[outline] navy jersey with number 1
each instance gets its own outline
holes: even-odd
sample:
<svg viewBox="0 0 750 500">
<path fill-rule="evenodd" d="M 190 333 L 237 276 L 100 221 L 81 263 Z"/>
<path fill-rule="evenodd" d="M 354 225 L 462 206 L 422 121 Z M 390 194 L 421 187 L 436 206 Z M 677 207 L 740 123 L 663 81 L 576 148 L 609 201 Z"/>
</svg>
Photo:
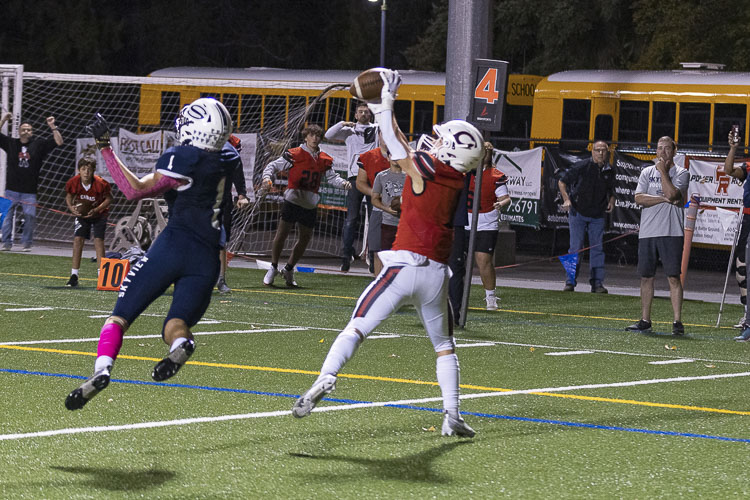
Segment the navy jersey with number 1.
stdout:
<svg viewBox="0 0 750 500">
<path fill-rule="evenodd" d="M 134 265 L 122 283 L 113 315 L 122 317 L 130 324 L 143 312 L 148 305 L 165 292 L 170 285 L 175 285 L 170 309 L 165 322 L 172 318 L 181 318 L 191 327 L 200 319 L 210 303 L 211 294 L 219 272 L 219 250 L 221 206 L 225 185 L 240 160 L 239 153 L 228 143 L 221 152 L 208 152 L 192 146 L 179 146 L 168 149 L 157 161 L 156 170 L 160 174 L 185 181 L 185 184 L 164 194 L 169 208 L 169 218 L 166 228 L 162 231 L 144 257 Z"/>
</svg>

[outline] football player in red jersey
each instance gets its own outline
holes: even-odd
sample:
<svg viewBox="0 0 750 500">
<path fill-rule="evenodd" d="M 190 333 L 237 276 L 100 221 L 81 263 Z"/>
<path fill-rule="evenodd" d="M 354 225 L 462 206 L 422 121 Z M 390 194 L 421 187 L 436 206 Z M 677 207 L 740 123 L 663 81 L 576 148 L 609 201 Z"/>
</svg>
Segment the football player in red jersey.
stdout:
<svg viewBox="0 0 750 500">
<path fill-rule="evenodd" d="M 263 281 L 266 286 L 272 286 L 276 275 L 282 274 L 288 287 L 297 287 L 294 277 L 294 267 L 302 256 L 310 240 L 316 221 L 317 207 L 320 197 L 318 191 L 324 176 L 327 182 L 336 187 L 347 190 L 351 189 L 351 184 L 339 176 L 332 168 L 333 158 L 318 148 L 323 136 L 323 129 L 317 125 L 309 125 L 302 130 L 304 141 L 299 147 L 289 149 L 265 168 L 262 175 L 262 191 L 267 192 L 272 186 L 271 178 L 281 172 L 286 172 L 288 181 L 284 196 L 278 228 L 272 246 L 272 266 L 265 275 Z M 299 236 L 285 267 L 279 272 L 278 264 L 285 242 L 295 223 L 298 227 Z"/>
<path fill-rule="evenodd" d="M 70 179 L 66 184 L 66 203 L 71 213 L 75 215 L 73 248 L 71 276 L 65 286 L 78 287 L 79 271 L 83 248 L 85 240 L 89 239 L 93 228 L 95 250 L 98 264 L 105 254 L 104 238 L 107 222 L 107 217 L 112 200 L 111 185 L 101 177 L 94 175 L 96 167 L 96 160 L 84 157 L 79 160 L 78 164 L 79 174 Z M 81 206 L 75 203 L 76 199 L 91 206 L 90 210 L 85 214 L 81 213 Z"/>
<path fill-rule="evenodd" d="M 296 401 L 291 413 L 298 418 L 307 416 L 321 399 L 335 388 L 336 376 L 364 340 L 382 321 L 405 304 L 414 305 L 437 354 L 436 364 L 437 380 L 441 390 L 443 402 L 442 434 L 472 437 L 476 434 L 462 419 L 459 412 L 459 367 L 452 330 L 453 321 L 448 303 L 448 288 L 449 270 L 447 262 L 451 249 L 453 233 L 451 223 L 466 173 L 478 167 L 484 154 L 482 134 L 466 121 L 454 120 L 433 127 L 438 139 L 434 143 L 424 138 L 419 142 L 430 151 L 411 151 L 393 116 L 393 104 L 401 79 L 397 72 L 384 69 L 381 74 L 384 84 L 380 100 L 368 104 L 375 115 L 392 160 L 397 162 L 407 176 L 402 193 L 401 216 L 393 249 L 378 254 L 385 267 L 360 297 L 350 321 L 334 342 L 323 364 L 320 375 L 311 388 Z"/>
<path fill-rule="evenodd" d="M 372 191 L 376 175 L 390 167 L 387 148 L 383 142 L 380 133 L 378 133 L 379 146 L 359 156 L 358 163 L 359 168 L 356 180 L 356 188 L 367 197 L 369 218 L 367 236 L 368 255 L 370 260 L 370 271 L 377 275 L 382 268 L 376 252 L 380 250 L 382 211 L 371 205 Z"/>
</svg>

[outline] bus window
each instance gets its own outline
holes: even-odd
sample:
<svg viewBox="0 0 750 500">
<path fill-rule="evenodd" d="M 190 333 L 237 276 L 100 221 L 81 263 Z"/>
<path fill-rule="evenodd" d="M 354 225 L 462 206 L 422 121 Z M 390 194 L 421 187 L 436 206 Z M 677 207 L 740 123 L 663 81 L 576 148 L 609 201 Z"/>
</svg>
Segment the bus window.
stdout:
<svg viewBox="0 0 750 500">
<path fill-rule="evenodd" d="M 664 136 L 668 136 L 674 139 L 676 111 L 676 102 L 654 102 L 653 105 L 651 142 L 656 143 L 658 139 Z"/>
<path fill-rule="evenodd" d="M 587 141 L 589 133 L 589 125 L 591 104 L 591 100 L 575 99 L 563 99 L 563 111 L 561 135 L 561 139 L 570 139 Z"/>
<path fill-rule="evenodd" d="M 444 105 L 438 105 L 437 108 L 437 114 L 436 123 L 442 123 L 444 120 Z"/>
<path fill-rule="evenodd" d="M 160 127 L 166 129 L 173 130 L 175 121 L 180 111 L 180 92 L 175 92 L 163 91 L 161 94 L 161 104 Z"/>
<path fill-rule="evenodd" d="M 594 140 L 603 140 L 609 143 L 612 141 L 613 133 L 613 116 L 606 114 L 598 114 L 595 119 Z"/>
<path fill-rule="evenodd" d="M 220 95 L 219 93 L 207 92 L 201 92 L 200 95 L 201 98 L 212 98 L 216 100 L 220 100 Z"/>
<path fill-rule="evenodd" d="M 684 103 L 680 103 L 679 138 L 680 144 L 704 145 L 708 145 L 709 141 L 710 119 L 710 103 Z"/>
<path fill-rule="evenodd" d="M 276 128 L 281 126 L 285 126 L 286 120 L 286 96 L 266 96 L 263 114 L 263 122 L 262 127 L 265 131 L 270 128 Z"/>
<path fill-rule="evenodd" d="M 411 133 L 410 125 L 411 109 L 411 101 L 401 100 L 396 100 L 394 104 L 394 112 L 398 126 L 408 137 Z"/>
<path fill-rule="evenodd" d="M 341 121 L 345 121 L 347 119 L 346 114 L 346 109 L 347 99 L 343 98 L 328 98 L 329 105 L 328 114 L 328 125 L 329 127 Z"/>
<path fill-rule="evenodd" d="M 257 132 L 260 128 L 262 105 L 262 96 L 258 95 L 244 94 L 241 97 L 241 111 L 239 127 L 239 131 L 243 133 Z"/>
<path fill-rule="evenodd" d="M 325 117 L 325 110 L 326 100 L 320 100 L 316 104 L 312 106 L 309 112 L 308 119 L 308 123 L 313 124 L 317 124 L 326 129 Z M 314 99 L 312 96 L 309 100 L 307 105 L 311 106 Z"/>
<path fill-rule="evenodd" d="M 414 116 L 414 133 L 419 135 L 424 134 L 428 134 L 431 132 L 433 121 L 433 102 L 429 101 L 415 101 Z"/>
<path fill-rule="evenodd" d="M 723 146 L 728 147 L 727 140 L 728 134 L 731 129 L 732 125 L 740 125 L 741 137 L 744 137 L 745 124 L 746 118 L 746 104 L 724 104 L 716 103 L 714 111 L 714 120 L 713 145 L 721 147 Z"/>
<path fill-rule="evenodd" d="M 619 124 L 618 141 L 621 143 L 625 142 L 640 143 L 642 144 L 648 142 L 648 129 L 649 103 L 645 101 L 628 101 L 622 100 L 620 104 Z"/>
<path fill-rule="evenodd" d="M 238 94 L 223 94 L 222 98 L 222 102 L 227 109 L 230 115 L 234 128 L 237 128 L 238 122 L 238 114 L 239 98 Z"/>
</svg>

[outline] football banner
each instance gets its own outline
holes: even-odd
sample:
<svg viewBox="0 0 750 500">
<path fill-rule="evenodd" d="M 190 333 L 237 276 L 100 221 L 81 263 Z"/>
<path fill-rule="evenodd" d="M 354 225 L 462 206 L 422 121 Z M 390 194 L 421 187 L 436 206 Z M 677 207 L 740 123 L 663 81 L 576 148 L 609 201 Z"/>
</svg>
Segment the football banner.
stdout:
<svg viewBox="0 0 750 500">
<path fill-rule="evenodd" d="M 120 128 L 119 130 L 117 147 L 115 151 L 117 155 L 133 174 L 140 178 L 149 173 L 153 172 L 157 160 L 163 152 L 162 135 L 161 131 L 145 134 L 138 134 L 130 132 L 126 129 Z"/>
<path fill-rule="evenodd" d="M 736 229 L 737 208 L 742 207 L 743 187 L 743 181 L 726 175 L 723 171 L 723 161 L 710 161 L 690 159 L 689 163 L 690 181 L 688 191 L 689 199 L 694 195 L 700 196 L 702 208 L 698 214 L 693 238 L 693 242 L 732 246 Z M 736 209 L 729 215 L 727 210 L 714 210 L 715 206 L 725 209 Z M 739 163 L 734 166 L 740 166 L 744 163 Z M 736 220 L 733 224 L 730 219 Z"/>
<path fill-rule="evenodd" d="M 507 185 L 512 201 L 511 205 L 500 214 L 500 220 L 516 225 L 539 227 L 542 161 L 542 148 L 538 147 L 531 150 L 514 152 L 498 150 L 493 151 L 493 163 L 497 169 L 505 174 L 508 179 Z"/>
</svg>

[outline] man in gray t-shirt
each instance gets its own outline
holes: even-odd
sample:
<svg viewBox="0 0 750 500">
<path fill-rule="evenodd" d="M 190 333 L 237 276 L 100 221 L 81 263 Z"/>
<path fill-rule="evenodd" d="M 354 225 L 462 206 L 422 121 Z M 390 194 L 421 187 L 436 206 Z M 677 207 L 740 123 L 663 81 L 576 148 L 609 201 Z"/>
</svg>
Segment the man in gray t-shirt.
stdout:
<svg viewBox="0 0 750 500">
<path fill-rule="evenodd" d="M 390 168 L 380 172 L 375 177 L 372 190 L 372 202 L 374 207 L 382 210 L 382 220 L 380 228 L 381 233 L 380 246 L 380 250 L 390 250 L 394 242 L 400 217 L 400 198 L 402 193 L 406 175 L 395 162 L 391 162 Z"/>
<path fill-rule="evenodd" d="M 683 299 L 683 291 L 680 278 L 684 229 L 684 206 L 687 196 L 689 177 L 688 171 L 674 164 L 675 144 L 671 137 L 666 136 L 659 139 L 657 146 L 657 156 L 655 165 L 644 168 L 641 172 L 635 194 L 635 202 L 642 206 L 639 237 L 638 262 L 638 270 L 641 277 L 641 293 L 642 315 L 638 322 L 625 328 L 630 331 L 647 332 L 651 330 L 651 308 L 654 292 L 654 279 L 657 261 L 661 261 L 668 279 L 674 318 L 672 329 L 672 335 L 684 335 L 684 328 L 681 321 L 681 310 Z"/>
</svg>

